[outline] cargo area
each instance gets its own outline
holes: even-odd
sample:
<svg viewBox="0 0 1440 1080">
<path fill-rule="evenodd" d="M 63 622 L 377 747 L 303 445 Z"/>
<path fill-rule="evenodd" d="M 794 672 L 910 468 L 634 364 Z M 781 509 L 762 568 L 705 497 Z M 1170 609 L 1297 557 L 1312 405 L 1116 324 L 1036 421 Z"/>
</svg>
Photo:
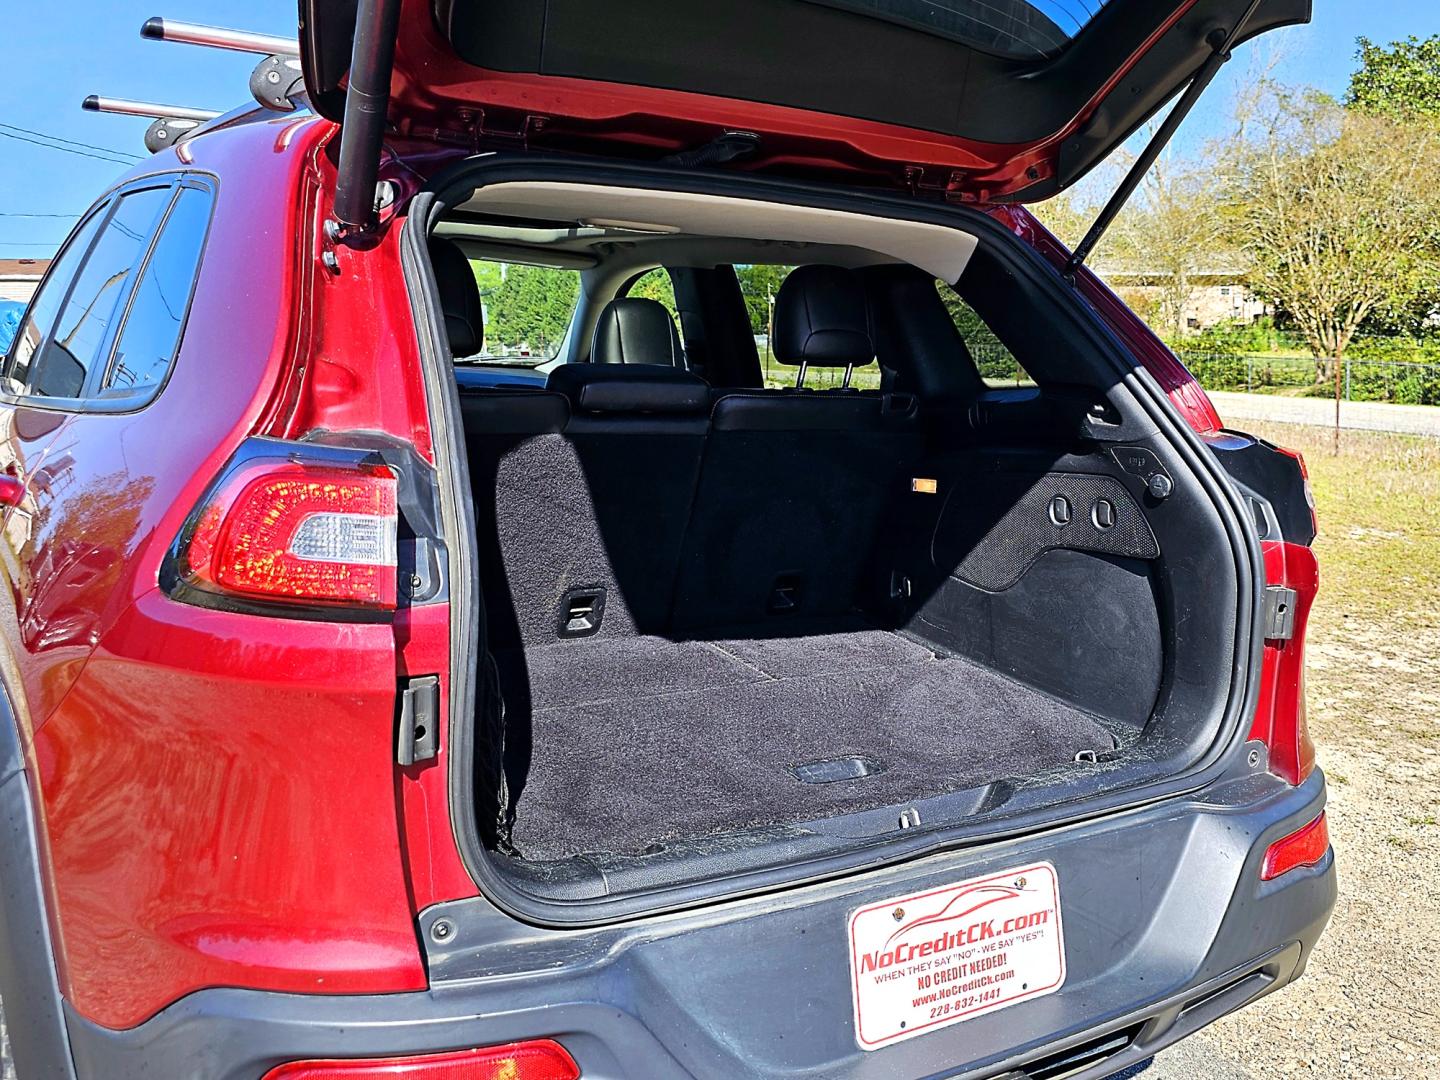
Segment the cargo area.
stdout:
<svg viewBox="0 0 1440 1080">
<path fill-rule="evenodd" d="M 804 859 L 1048 806 L 1063 808 L 1116 786 L 1171 775 L 1207 750 L 1221 730 L 1236 642 L 1236 559 L 1218 512 L 1192 470 L 1106 369 L 1094 346 L 1007 266 L 999 248 L 953 230 L 846 215 L 797 224 L 776 204 L 718 215 L 700 197 L 514 183 L 480 193 L 429 241 L 454 361 L 476 530 L 480 618 L 472 777 L 478 833 L 495 864 L 533 893 L 585 900 Z M 537 280 L 574 298 L 565 333 L 517 341 L 506 292 Z M 772 280 L 762 324 L 753 303 L 759 279 Z"/>
<path fill-rule="evenodd" d="M 795 823 L 918 800 L 1073 763 L 1077 752 L 1109 752 L 1118 741 L 1100 719 L 975 663 L 852 619 L 791 625 L 784 636 L 685 641 L 640 637 L 553 644 L 498 657 L 511 718 L 529 715 L 528 731 L 512 727 L 515 812 L 511 843 L 528 859 L 556 859 L 594 851 L 642 855 L 655 844 L 763 826 Z"/>
</svg>

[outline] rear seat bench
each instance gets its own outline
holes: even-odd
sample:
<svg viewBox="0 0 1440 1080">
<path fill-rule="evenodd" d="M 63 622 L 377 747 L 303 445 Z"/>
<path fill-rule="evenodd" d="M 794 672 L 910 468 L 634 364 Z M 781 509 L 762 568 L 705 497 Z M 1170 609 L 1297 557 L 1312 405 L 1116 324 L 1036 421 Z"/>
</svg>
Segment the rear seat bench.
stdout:
<svg viewBox="0 0 1440 1080">
<path fill-rule="evenodd" d="M 565 365 L 552 371 L 545 391 L 471 391 L 461 398 L 481 542 L 482 571 L 493 647 L 502 648 L 585 635 L 698 634 L 793 614 L 838 615 L 857 607 L 887 507 L 922 452 L 914 399 L 906 394 L 756 390 L 714 391 L 686 370 L 670 343 L 673 326 L 663 308 L 666 329 L 627 300 L 627 310 L 619 320 L 602 314 L 591 363 Z M 844 298 L 851 271 L 811 266 L 793 272 L 777 298 L 775 355 L 795 367 L 863 365 L 875 355 L 865 304 Z"/>
</svg>

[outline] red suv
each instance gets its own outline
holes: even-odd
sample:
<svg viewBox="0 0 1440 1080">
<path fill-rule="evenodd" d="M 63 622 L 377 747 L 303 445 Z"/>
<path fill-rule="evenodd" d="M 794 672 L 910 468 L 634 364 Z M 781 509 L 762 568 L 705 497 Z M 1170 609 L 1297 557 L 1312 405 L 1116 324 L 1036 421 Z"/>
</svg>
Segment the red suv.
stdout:
<svg viewBox="0 0 1440 1080">
<path fill-rule="evenodd" d="M 0 987 L 21 1076 L 242 1078 L 1105 1077 L 1298 977 L 1331 912 L 1336 883 L 1303 703 L 1302 642 L 1316 583 L 1313 513 L 1299 456 L 1222 427 L 1202 390 L 1143 324 L 1023 208 L 1073 183 L 1182 88 L 1181 114 L 1238 41 L 1309 16 L 1308 0 L 685 1 L 308 0 L 298 46 L 261 62 L 265 102 L 194 126 L 158 121 L 159 151 L 101 197 L 68 239 L 31 304 L 3 366 L 3 666 Z"/>
</svg>

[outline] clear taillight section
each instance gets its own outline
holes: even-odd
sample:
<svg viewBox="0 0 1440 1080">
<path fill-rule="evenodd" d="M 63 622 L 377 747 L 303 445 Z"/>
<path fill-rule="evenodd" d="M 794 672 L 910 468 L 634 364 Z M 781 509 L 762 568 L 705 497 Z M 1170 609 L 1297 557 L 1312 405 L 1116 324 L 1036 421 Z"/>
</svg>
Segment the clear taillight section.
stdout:
<svg viewBox="0 0 1440 1080">
<path fill-rule="evenodd" d="M 340 453 L 297 445 L 277 457 L 275 445 L 267 442 L 237 457 L 191 518 L 173 552 L 173 577 L 180 599 L 200 600 L 213 606 L 225 598 L 269 604 L 394 610 L 397 600 L 398 482 L 389 467 L 367 455 Z"/>
</svg>

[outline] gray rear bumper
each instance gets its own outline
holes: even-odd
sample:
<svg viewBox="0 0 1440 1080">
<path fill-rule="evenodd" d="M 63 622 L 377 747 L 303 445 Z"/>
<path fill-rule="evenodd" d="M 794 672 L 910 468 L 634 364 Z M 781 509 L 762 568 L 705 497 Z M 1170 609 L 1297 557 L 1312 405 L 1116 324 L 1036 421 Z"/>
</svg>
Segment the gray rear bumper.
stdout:
<svg viewBox="0 0 1440 1080">
<path fill-rule="evenodd" d="M 444 949 L 432 953 L 430 992 L 372 997 L 303 997 L 219 988 L 190 995 L 134 1030 L 111 1032 L 69 1015 L 70 1040 L 79 1077 L 110 1080 L 162 1076 L 254 1080 L 280 1061 L 304 1058 L 386 1056 L 554 1036 L 572 1052 L 587 1078 L 885 1077 L 986 1076 L 1105 1043 L 1104 1055 L 1081 1075 L 1105 1077 L 1297 977 L 1329 918 L 1336 896 L 1333 858 L 1263 884 L 1258 869 L 1266 846 L 1316 817 L 1324 805 L 1324 779 L 1318 771 L 1298 789 L 1261 774 L 1218 785 L 1188 800 L 1174 800 L 1034 837 L 940 856 L 854 878 L 616 927 L 561 931 L 524 926 L 477 899 L 430 910 L 421 918 L 424 935 L 442 917 L 452 925 Z M 1069 975 L 1060 991 L 866 1054 L 855 1044 L 846 936 L 848 913 L 858 906 L 1042 860 L 1051 861 L 1059 874 Z"/>
</svg>

